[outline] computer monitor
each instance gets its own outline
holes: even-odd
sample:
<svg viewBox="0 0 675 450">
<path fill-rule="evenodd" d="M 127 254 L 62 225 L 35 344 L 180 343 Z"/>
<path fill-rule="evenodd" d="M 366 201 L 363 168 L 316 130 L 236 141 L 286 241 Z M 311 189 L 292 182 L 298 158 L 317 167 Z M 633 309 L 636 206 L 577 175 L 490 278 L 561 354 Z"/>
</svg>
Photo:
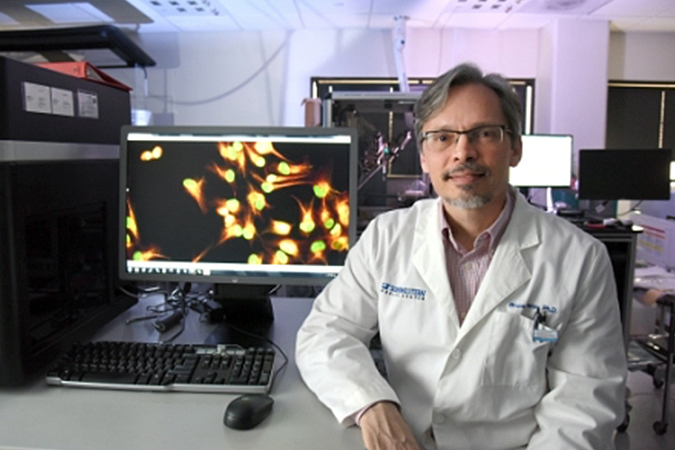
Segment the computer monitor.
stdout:
<svg viewBox="0 0 675 450">
<path fill-rule="evenodd" d="M 573 150 L 571 135 L 540 135 L 522 135 L 522 142 L 523 155 L 517 167 L 510 167 L 509 181 L 512 186 L 526 188 L 545 188 L 552 187 L 567 188 L 571 187 L 572 169 L 572 158 Z"/>
<path fill-rule="evenodd" d="M 670 199 L 670 175 L 671 149 L 581 149 L 579 153 L 579 184 L 578 197 L 582 200 L 666 200 Z"/>
<path fill-rule="evenodd" d="M 120 228 L 120 278 L 125 280 L 203 283 L 214 283 L 218 301 L 225 303 L 226 298 L 245 302 L 257 299 L 267 303 L 270 290 L 277 285 L 324 285 L 336 276 L 343 265 L 348 250 L 356 239 L 357 131 L 351 128 L 253 127 L 129 127 L 122 128 L 120 160 L 120 209 L 123 222 Z M 251 309 L 252 302 L 243 309 Z"/>
</svg>

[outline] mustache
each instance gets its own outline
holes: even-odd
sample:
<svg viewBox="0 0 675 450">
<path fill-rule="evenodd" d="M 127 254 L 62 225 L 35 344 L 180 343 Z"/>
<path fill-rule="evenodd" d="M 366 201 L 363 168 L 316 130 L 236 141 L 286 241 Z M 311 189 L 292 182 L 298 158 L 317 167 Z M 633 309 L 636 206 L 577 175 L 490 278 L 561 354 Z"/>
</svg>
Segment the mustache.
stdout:
<svg viewBox="0 0 675 450">
<path fill-rule="evenodd" d="M 442 174 L 442 178 L 445 182 L 454 176 L 459 174 L 469 172 L 476 175 L 489 175 L 490 172 L 488 168 L 473 162 L 466 162 L 452 169 L 447 170 Z"/>
</svg>

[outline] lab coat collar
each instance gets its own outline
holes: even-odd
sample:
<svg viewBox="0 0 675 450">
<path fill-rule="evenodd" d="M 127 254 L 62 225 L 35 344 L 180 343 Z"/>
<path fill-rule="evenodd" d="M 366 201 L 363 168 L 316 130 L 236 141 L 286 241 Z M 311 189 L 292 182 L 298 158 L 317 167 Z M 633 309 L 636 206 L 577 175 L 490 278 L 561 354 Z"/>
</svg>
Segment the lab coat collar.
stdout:
<svg viewBox="0 0 675 450">
<path fill-rule="evenodd" d="M 459 339 L 466 334 L 509 295 L 531 278 L 531 273 L 525 263 L 521 253 L 523 249 L 538 245 L 540 238 L 535 222 L 535 210 L 520 194 L 515 192 L 516 202 L 511 219 L 504 232 L 485 277 L 459 332 Z M 414 232 L 414 251 L 412 263 L 432 293 L 446 311 L 452 324 L 459 330 L 460 325 L 457 316 L 454 299 L 448 280 L 442 239 L 440 213 L 442 209 L 436 204 L 429 209 L 430 217 L 419 218 Z"/>
<path fill-rule="evenodd" d="M 454 298 L 451 291 L 447 274 L 444 247 L 442 239 L 441 226 L 442 221 L 440 215 L 442 210 L 440 197 L 427 210 L 429 215 L 417 218 L 413 240 L 413 247 L 412 264 L 424 281 L 424 283 L 445 310 L 451 322 L 455 328 L 459 328 L 459 322 L 457 316 Z"/>
</svg>

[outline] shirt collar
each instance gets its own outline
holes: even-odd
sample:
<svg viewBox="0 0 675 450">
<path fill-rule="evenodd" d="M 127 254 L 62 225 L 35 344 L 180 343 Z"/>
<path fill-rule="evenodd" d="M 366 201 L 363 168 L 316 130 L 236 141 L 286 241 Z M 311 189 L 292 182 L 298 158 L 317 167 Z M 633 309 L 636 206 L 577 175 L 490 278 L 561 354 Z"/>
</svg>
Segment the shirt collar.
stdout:
<svg viewBox="0 0 675 450">
<path fill-rule="evenodd" d="M 487 242 L 488 250 L 493 253 L 510 220 L 515 204 L 515 193 L 514 189 L 510 187 L 507 191 L 506 200 L 504 207 L 500 214 L 493 224 L 480 234 L 476 238 L 474 242 L 474 249 L 479 247 Z M 441 230 L 443 235 L 451 244 L 455 250 L 461 253 L 467 252 L 455 239 L 445 216 L 442 202 L 439 202 L 441 226 Z"/>
</svg>

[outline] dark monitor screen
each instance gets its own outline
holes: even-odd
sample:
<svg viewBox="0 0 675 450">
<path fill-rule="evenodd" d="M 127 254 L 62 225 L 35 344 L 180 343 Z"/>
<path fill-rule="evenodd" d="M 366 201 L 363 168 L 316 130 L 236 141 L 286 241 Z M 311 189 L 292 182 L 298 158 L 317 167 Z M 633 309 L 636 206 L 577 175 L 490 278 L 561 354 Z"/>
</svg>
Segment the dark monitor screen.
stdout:
<svg viewBox="0 0 675 450">
<path fill-rule="evenodd" d="M 120 206 L 123 219 L 120 235 L 120 275 L 122 279 L 179 282 L 222 283 L 235 285 L 323 285 L 335 277 L 343 265 L 348 250 L 356 239 L 356 209 L 357 131 L 350 128 L 210 127 L 124 127 L 122 131 L 120 183 L 122 191 Z"/>
<path fill-rule="evenodd" d="M 569 188 L 571 185 L 573 148 L 571 135 L 522 135 L 522 142 L 523 155 L 518 165 L 510 168 L 509 181 L 511 185 L 524 188 L 551 187 Z"/>
<path fill-rule="evenodd" d="M 670 173 L 671 149 L 605 149 L 599 150 L 587 149 L 579 151 L 579 188 L 578 193 L 579 199 L 586 200 L 666 200 L 670 199 Z"/>
</svg>

